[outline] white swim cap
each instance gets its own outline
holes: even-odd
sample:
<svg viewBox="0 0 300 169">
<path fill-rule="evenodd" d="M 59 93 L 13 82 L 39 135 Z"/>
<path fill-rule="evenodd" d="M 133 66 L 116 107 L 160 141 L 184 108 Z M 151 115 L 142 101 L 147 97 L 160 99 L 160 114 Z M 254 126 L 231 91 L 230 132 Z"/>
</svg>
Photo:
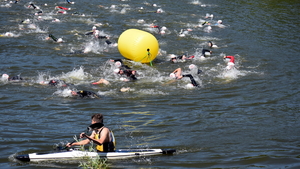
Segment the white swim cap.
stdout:
<svg viewBox="0 0 300 169">
<path fill-rule="evenodd" d="M 197 65 L 192 64 L 190 65 L 189 66 L 190 71 L 191 70 L 197 67 L 195 66 Z"/>
<path fill-rule="evenodd" d="M 63 42 L 62 38 L 58 38 L 57 42 Z"/>
<path fill-rule="evenodd" d="M 118 62 L 115 62 L 115 66 L 120 67 L 122 65 L 120 61 L 116 61 Z"/>
<path fill-rule="evenodd" d="M 222 20 L 218 20 L 217 22 L 221 24 L 222 22 Z"/>
<path fill-rule="evenodd" d="M 120 70 L 121 69 L 114 69 L 114 73 L 118 74 Z"/>
<path fill-rule="evenodd" d="M 95 36 L 98 36 L 100 31 L 99 30 L 95 30 Z"/>
<path fill-rule="evenodd" d="M 172 54 L 171 55 L 170 54 L 171 58 L 176 58 L 176 55 Z"/>
<path fill-rule="evenodd" d="M 163 27 L 162 25 L 161 30 L 167 30 L 167 29 L 164 25 Z"/>
<path fill-rule="evenodd" d="M 190 83 L 186 85 L 186 88 L 193 88 L 194 86 L 194 85 Z"/>
<path fill-rule="evenodd" d="M 96 30 L 96 26 L 94 26 L 93 25 L 92 30 Z"/>
<path fill-rule="evenodd" d="M 9 77 L 9 75 L 7 74 L 3 74 L 2 77 L 2 79 L 6 79 L 6 81 Z"/>
<path fill-rule="evenodd" d="M 172 72 L 169 76 L 172 78 L 176 78 L 176 75 L 173 73 Z"/>
</svg>

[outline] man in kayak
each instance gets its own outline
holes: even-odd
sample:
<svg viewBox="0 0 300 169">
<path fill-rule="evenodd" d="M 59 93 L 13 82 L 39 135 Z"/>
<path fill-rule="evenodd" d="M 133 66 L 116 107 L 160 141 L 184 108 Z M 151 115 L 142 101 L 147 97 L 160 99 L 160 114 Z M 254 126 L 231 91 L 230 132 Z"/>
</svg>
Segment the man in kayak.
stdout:
<svg viewBox="0 0 300 169">
<path fill-rule="evenodd" d="M 75 146 L 85 145 L 91 142 L 95 143 L 97 151 L 104 152 L 111 152 L 115 151 L 115 142 L 114 137 L 112 131 L 108 128 L 104 126 L 103 121 L 103 115 L 99 113 L 98 114 L 94 114 L 91 118 L 91 124 L 93 124 L 88 127 L 91 131 L 92 129 L 92 134 L 89 136 L 84 133 L 82 133 L 80 134 L 80 138 L 87 138 L 87 139 L 77 142 L 72 143 L 68 143 L 66 146 L 68 147 Z"/>
</svg>

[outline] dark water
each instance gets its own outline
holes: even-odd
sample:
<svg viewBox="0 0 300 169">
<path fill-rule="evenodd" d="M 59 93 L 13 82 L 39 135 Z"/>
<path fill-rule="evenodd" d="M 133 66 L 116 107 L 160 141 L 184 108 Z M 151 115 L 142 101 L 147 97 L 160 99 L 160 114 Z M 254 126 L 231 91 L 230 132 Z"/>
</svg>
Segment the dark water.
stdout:
<svg viewBox="0 0 300 169">
<path fill-rule="evenodd" d="M 62 163 L 19 163 L 12 158 L 17 154 L 49 151 L 55 143 L 72 141 L 73 136 L 85 130 L 90 121 L 90 116 L 95 113 L 103 113 L 105 117 L 105 124 L 115 132 L 118 148 L 173 148 L 178 150 L 174 156 L 160 156 L 123 160 L 109 160 L 110 168 L 300 168 L 300 154 L 299 69 L 300 65 L 299 54 L 299 20 L 300 2 L 295 0 L 232 0 L 172 1 L 168 0 L 156 1 L 78 1 L 73 5 L 66 4 L 65 1 L 50 1 L 44 0 L 33 2 L 44 10 L 43 20 L 38 21 L 36 16 L 31 15 L 38 10 L 26 9 L 30 1 L 23 0 L 18 4 L 9 4 L 2 0 L 1 5 L 0 34 L 13 33 L 13 37 L 0 37 L 1 74 L 6 73 L 12 76 L 20 75 L 27 80 L 19 82 L 0 81 L 1 133 L 0 141 L 1 159 L 1 168 L 78 168 L 78 162 Z M 102 24 L 99 28 L 114 43 L 118 42 L 118 37 L 125 29 L 134 28 L 150 31 L 159 41 L 161 53 L 154 62 L 152 67 L 146 64 L 126 62 L 140 73 L 139 81 L 131 83 L 120 82 L 111 73 L 112 66 L 106 61 L 110 59 L 123 58 L 116 47 L 107 46 L 103 40 L 95 41 L 92 37 L 82 35 L 92 29 L 93 24 Z M 202 86 L 198 89 L 186 89 L 187 79 L 168 84 L 170 73 L 179 66 L 187 73 L 190 63 L 197 65 L 204 72 L 195 78 Z M 73 89 L 94 91 L 101 95 L 102 99 L 80 99 L 70 97 L 67 93 L 68 89 Z M 169 54 L 183 54 L 187 52 L 197 58 L 183 63 L 170 64 L 167 58 Z M 67 89 L 40 85 L 40 80 L 61 79 L 74 85 Z M 237 70 L 226 72 L 222 55 L 235 55 Z M 213 54 L 207 59 L 199 59 L 202 47 L 208 48 L 207 43 L 210 39 L 219 47 L 213 49 Z M 206 20 L 214 23 L 218 20 L 222 20 L 225 27 L 212 26 L 212 31 L 206 31 L 207 27 L 194 27 Z M 26 19 L 34 19 L 36 29 L 28 29 L 30 25 L 24 24 L 25 30 L 19 30 L 19 23 Z M 89 83 L 105 78 L 113 82 L 110 86 L 94 86 Z M 49 33 L 62 38 L 66 42 L 61 44 L 45 40 Z M 149 27 L 151 23 L 167 27 L 167 33 L 163 35 L 158 34 L 157 30 Z M 56 14 L 55 5 L 73 8 L 68 14 Z M 86 54 L 67 54 L 73 51 L 91 47 L 91 51 Z M 178 37 L 180 29 L 193 28 L 185 37 Z M 119 92 L 120 87 L 131 87 L 132 91 L 124 93 Z M 74 12 L 84 13 L 86 16 L 70 15 Z M 213 18 L 204 19 L 207 13 L 214 14 Z M 159 8 L 163 9 L 164 13 L 153 13 Z M 55 18 L 61 19 L 60 23 L 51 22 Z M 138 23 L 138 19 L 143 19 L 145 23 Z M 114 3 L 115 9 L 110 8 Z M 140 6 L 145 9 L 139 11 Z"/>
</svg>

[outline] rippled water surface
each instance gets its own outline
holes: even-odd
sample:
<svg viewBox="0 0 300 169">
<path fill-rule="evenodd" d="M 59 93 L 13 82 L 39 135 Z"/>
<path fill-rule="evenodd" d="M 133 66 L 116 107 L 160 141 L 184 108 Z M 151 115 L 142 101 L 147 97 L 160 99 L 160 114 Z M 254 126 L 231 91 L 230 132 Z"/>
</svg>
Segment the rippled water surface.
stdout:
<svg viewBox="0 0 300 169">
<path fill-rule="evenodd" d="M 296 168 L 300 168 L 299 69 L 300 65 L 299 54 L 299 19 L 300 3 L 294 0 L 207 0 L 195 1 L 189 0 L 175 1 L 165 0 L 157 1 L 149 0 L 145 1 L 115 0 L 111 1 L 81 0 L 71 5 L 62 0 L 52 1 L 47 0 L 31 1 L 44 11 L 40 18 L 34 15 L 37 10 L 27 8 L 29 1 L 23 0 L 16 4 L 1 0 L 0 43 L 1 74 L 5 73 L 14 76 L 21 75 L 25 80 L 17 82 L 0 81 L 0 105 L 1 109 L 0 132 L 1 168 L 78 168 L 78 162 L 63 162 L 21 163 L 12 158 L 18 154 L 50 151 L 56 143 L 72 141 L 73 136 L 85 130 L 90 123 L 90 116 L 95 113 L 102 113 L 105 117 L 105 125 L 113 130 L 117 140 L 117 148 L 174 148 L 178 152 L 171 156 L 157 156 L 124 160 L 108 160 L 111 168 Z M 108 59 L 122 59 L 117 46 L 107 46 L 104 40 L 97 40 L 85 35 L 95 24 L 103 35 L 109 36 L 112 43 L 118 43 L 118 38 L 123 31 L 132 28 L 148 31 L 156 37 L 160 46 L 160 53 L 154 61 L 153 65 L 124 61 L 139 73 L 138 80 L 134 82 L 122 82 L 112 73 L 113 67 Z M 204 72 L 194 77 L 201 87 L 196 89 L 187 88 L 188 78 L 170 83 L 169 74 L 179 66 L 185 72 L 189 72 L 188 66 L 193 63 Z M 67 90 L 72 89 L 93 91 L 100 95 L 102 99 L 84 99 L 71 97 Z M 169 63 L 169 54 L 183 55 L 182 54 L 194 55 L 195 59 L 174 64 Z M 67 88 L 51 87 L 39 83 L 51 79 L 61 79 L 72 85 Z M 223 55 L 235 55 L 237 70 L 225 71 L 226 64 L 223 60 Z M 201 49 L 208 48 L 207 41 L 211 41 L 219 47 L 213 48 L 211 57 L 200 59 Z M 45 40 L 49 33 L 63 39 L 65 43 L 57 43 Z M 110 86 L 90 84 L 104 77 L 112 83 Z M 159 34 L 157 29 L 149 27 L 152 23 L 156 25 L 164 26 L 168 29 L 165 34 Z M 71 8 L 67 14 L 57 13 L 56 5 Z M 179 36 L 180 29 L 192 29 L 183 37 Z M 210 21 L 212 30 L 208 30 L 208 25 L 198 27 L 205 21 Z M 123 93 L 119 91 L 123 87 L 130 87 L 131 91 Z M 219 20 L 223 21 L 223 27 L 213 25 Z M 88 49 L 88 53 L 73 53 L 83 49 Z M 29 19 L 32 24 L 20 23 L 25 19 Z M 213 18 L 205 18 L 209 14 L 213 14 Z M 160 8 L 163 13 L 154 13 Z M 62 22 L 52 22 L 56 18 Z M 81 15 L 72 15 L 75 11 Z"/>
</svg>

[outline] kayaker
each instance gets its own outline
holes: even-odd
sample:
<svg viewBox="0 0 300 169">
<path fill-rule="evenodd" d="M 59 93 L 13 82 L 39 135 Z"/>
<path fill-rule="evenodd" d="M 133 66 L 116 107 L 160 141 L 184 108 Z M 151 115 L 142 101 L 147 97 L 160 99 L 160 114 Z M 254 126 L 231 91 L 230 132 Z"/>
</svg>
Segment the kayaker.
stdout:
<svg viewBox="0 0 300 169">
<path fill-rule="evenodd" d="M 94 114 L 91 118 L 91 124 L 93 124 L 88 127 L 91 131 L 92 129 L 92 134 L 89 136 L 84 133 L 82 133 L 80 134 L 80 138 L 87 138 L 87 139 L 77 142 L 72 143 L 68 143 L 66 146 L 68 147 L 75 146 L 85 145 L 91 142 L 95 143 L 97 145 L 96 147 L 97 151 L 104 152 L 111 152 L 115 151 L 115 140 L 112 131 L 108 128 L 104 126 L 103 121 L 103 115 L 99 113 L 98 114 Z"/>
</svg>

